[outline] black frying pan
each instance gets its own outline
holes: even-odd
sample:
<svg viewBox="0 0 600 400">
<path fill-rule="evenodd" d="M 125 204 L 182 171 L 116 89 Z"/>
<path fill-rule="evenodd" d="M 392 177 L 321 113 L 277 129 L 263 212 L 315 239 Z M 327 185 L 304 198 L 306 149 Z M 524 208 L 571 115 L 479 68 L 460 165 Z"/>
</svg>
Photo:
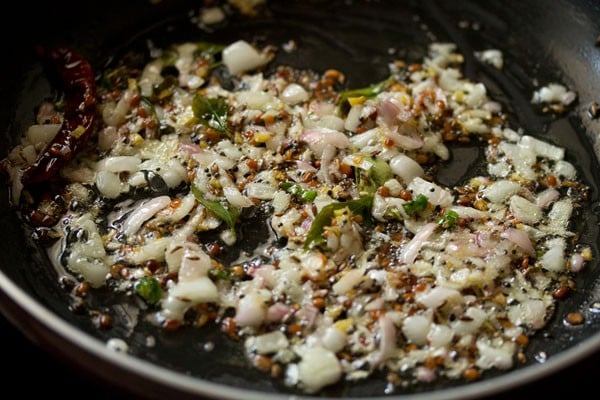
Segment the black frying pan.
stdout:
<svg viewBox="0 0 600 400">
<path fill-rule="evenodd" d="M 598 153 L 596 137 L 600 132 L 600 122 L 588 115 L 589 104 L 600 99 L 600 49 L 596 39 L 600 33 L 600 4 L 593 1 L 522 1 L 518 2 L 350 1 L 272 1 L 265 15 L 251 19 L 235 17 L 212 32 L 202 31 L 189 22 L 189 11 L 201 7 L 195 2 L 165 0 L 156 5 L 140 0 L 124 2 L 106 0 L 76 7 L 70 4 L 15 4 L 15 11 L 4 14 L 5 21 L 16 22 L 19 30 L 3 32 L 5 60 L 2 64 L 0 124 L 3 128 L 2 157 L 31 122 L 35 105 L 52 91 L 33 51 L 33 45 L 67 44 L 87 56 L 99 71 L 112 57 L 132 50 L 143 60 L 149 39 L 160 47 L 171 42 L 198 39 L 227 43 L 239 38 L 278 45 L 294 38 L 300 50 L 290 54 L 280 51 L 277 62 L 320 71 L 333 67 L 345 72 L 350 87 L 359 87 L 387 77 L 387 62 L 396 57 L 419 62 L 429 41 L 454 41 L 466 56 L 465 69 L 466 76 L 485 83 L 493 97 L 499 100 L 510 114 L 511 124 L 567 148 L 567 159 L 578 166 L 591 189 L 591 203 L 582 211 L 576 229 L 599 257 L 598 222 L 600 217 Z M 119 299 L 101 290 L 94 292 L 88 301 L 92 307 L 108 312 L 116 321 L 112 329 L 98 330 L 89 316 L 73 313 L 67 292 L 62 289 L 42 249 L 30 239 L 31 233 L 9 206 L 7 188 L 3 186 L 0 195 L 0 302 L 3 313 L 29 336 L 45 348 L 111 384 L 146 397 L 165 398 L 204 396 L 233 398 L 280 399 L 296 393 L 248 366 L 238 343 L 222 339 L 218 329 L 186 329 L 167 334 L 140 319 L 136 329 L 129 331 L 130 316 L 117 305 Z M 590 356 L 584 365 L 598 366 L 600 343 L 600 315 L 589 308 L 600 299 L 600 265 L 595 261 L 576 277 L 577 291 L 559 303 L 556 314 L 547 327 L 533 338 L 527 353 L 528 362 L 507 373 L 489 372 L 479 382 L 444 381 L 391 393 L 396 398 L 469 398 L 503 392 L 550 375 L 560 380 L 559 373 Z M 571 112 L 559 117 L 538 112 L 529 101 L 536 82 L 562 81 L 578 93 L 578 101 Z M 385 376 L 376 376 L 363 382 L 336 385 L 326 389 L 321 396 L 341 397 L 384 397 Z M 451 185 L 466 179 L 477 156 L 471 148 L 454 148 L 454 157 L 441 171 L 442 182 Z M 505 69 L 500 72 L 475 60 L 472 51 L 499 47 L 505 54 Z M 103 343 L 111 337 L 127 337 L 133 357 L 107 352 Z M 562 323 L 567 312 L 582 311 L 587 322 L 573 328 Z M 250 246 L 262 229 L 243 233 L 242 246 Z M 202 345 L 209 340 L 217 344 L 212 352 L 206 353 Z M 146 345 L 148 335 L 157 339 L 154 348 Z"/>
</svg>

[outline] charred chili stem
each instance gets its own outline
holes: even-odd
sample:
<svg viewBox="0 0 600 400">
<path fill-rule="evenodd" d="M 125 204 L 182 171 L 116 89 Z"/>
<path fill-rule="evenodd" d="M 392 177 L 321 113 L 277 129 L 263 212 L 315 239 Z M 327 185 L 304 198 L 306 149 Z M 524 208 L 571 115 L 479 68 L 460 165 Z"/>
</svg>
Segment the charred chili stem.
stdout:
<svg viewBox="0 0 600 400">
<path fill-rule="evenodd" d="M 35 162 L 24 171 L 21 180 L 25 187 L 48 181 L 82 149 L 92 133 L 96 114 L 96 88 L 94 75 L 90 63 L 78 53 L 68 48 L 58 48 L 46 52 L 42 50 L 42 55 L 49 63 L 59 77 L 65 97 L 65 106 L 64 121 L 58 133 L 42 154 L 40 154 Z"/>
</svg>

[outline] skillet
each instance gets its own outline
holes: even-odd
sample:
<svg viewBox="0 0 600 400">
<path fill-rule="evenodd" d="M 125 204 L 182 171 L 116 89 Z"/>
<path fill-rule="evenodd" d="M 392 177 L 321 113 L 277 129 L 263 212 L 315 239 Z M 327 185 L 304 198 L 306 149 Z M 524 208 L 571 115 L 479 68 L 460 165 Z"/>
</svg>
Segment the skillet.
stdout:
<svg viewBox="0 0 600 400">
<path fill-rule="evenodd" d="M 133 50 L 143 56 L 149 39 L 158 46 L 194 38 L 227 43 L 239 38 L 279 45 L 293 38 L 298 43 L 300 52 L 279 54 L 278 62 L 319 71 L 334 67 L 345 72 L 349 87 L 360 87 L 380 80 L 387 75 L 387 62 L 394 58 L 419 61 L 429 41 L 454 41 L 466 56 L 465 75 L 485 83 L 493 97 L 501 102 L 510 115 L 511 124 L 567 148 L 567 160 L 577 165 L 591 189 L 591 203 L 581 211 L 577 230 L 598 255 L 598 151 L 595 138 L 600 132 L 599 121 L 590 117 L 588 109 L 592 101 L 600 101 L 600 48 L 595 44 L 600 31 L 600 6 L 592 1 L 554 1 L 552 9 L 543 1 L 520 2 L 507 6 L 499 2 L 479 2 L 314 1 L 270 2 L 266 15 L 250 19 L 234 17 L 210 33 L 189 22 L 190 2 L 173 0 L 155 5 L 139 0 L 121 4 L 114 0 L 74 7 L 70 5 L 43 5 L 33 11 L 19 4 L 9 17 L 22 22 L 19 32 L 6 33 L 9 63 L 3 63 L 3 80 L 0 84 L 3 105 L 0 114 L 3 136 L 2 157 L 14 145 L 21 132 L 31 123 L 35 105 L 53 91 L 32 50 L 33 44 L 66 44 L 81 51 L 99 71 L 114 56 Z M 186 329 L 169 335 L 140 320 L 132 332 L 132 322 L 127 310 L 117 305 L 120 299 L 99 290 L 89 298 L 90 306 L 109 312 L 116 322 L 111 330 L 98 330 L 89 317 L 72 312 L 69 296 L 61 287 L 42 249 L 31 240 L 31 233 L 8 203 L 7 189 L 2 187 L 1 200 L 0 282 L 2 311 L 38 343 L 112 382 L 118 375 L 120 384 L 145 397 L 216 395 L 228 398 L 282 398 L 295 393 L 246 365 L 239 344 L 222 339 L 217 329 Z M 553 320 L 533 338 L 526 355 L 529 361 L 510 373 L 487 372 L 482 380 L 473 384 L 444 381 L 390 394 L 404 398 L 465 398 L 498 392 L 565 368 L 600 348 L 600 315 L 592 306 L 600 300 L 600 276 L 596 261 L 576 277 L 577 291 L 559 303 Z M 567 115 L 542 114 L 529 103 L 536 82 L 562 81 L 578 93 L 578 102 Z M 324 391 L 322 396 L 369 397 L 384 396 L 385 377 L 377 376 L 357 384 L 339 384 Z M 465 179 L 477 155 L 468 148 L 456 148 L 454 158 L 441 171 L 442 183 L 450 185 Z M 499 47 L 505 55 L 505 69 L 500 72 L 480 63 L 472 56 L 473 51 Z M 105 352 L 104 342 L 113 337 L 126 337 L 133 357 Z M 574 327 L 563 324 L 567 312 L 582 311 L 586 322 Z M 202 345 L 208 341 L 216 343 L 214 351 L 206 354 Z M 246 232 L 244 237 L 261 237 L 260 223 L 258 230 Z M 155 347 L 146 346 L 149 335 L 156 339 Z M 247 239 L 241 246 L 253 246 Z"/>
</svg>

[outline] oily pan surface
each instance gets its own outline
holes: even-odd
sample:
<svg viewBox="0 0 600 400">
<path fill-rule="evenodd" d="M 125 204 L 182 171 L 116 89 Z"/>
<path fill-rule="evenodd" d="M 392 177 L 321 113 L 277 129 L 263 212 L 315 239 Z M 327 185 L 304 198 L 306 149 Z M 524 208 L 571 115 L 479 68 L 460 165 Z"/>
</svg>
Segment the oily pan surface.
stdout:
<svg viewBox="0 0 600 400">
<path fill-rule="evenodd" d="M 280 2 L 270 6 L 270 15 L 251 19 L 235 19 L 211 32 L 202 31 L 188 21 L 188 5 L 175 1 L 155 6 L 139 1 L 117 6 L 115 2 L 102 3 L 102 14 L 92 10 L 37 10 L 42 17 L 31 16 L 32 35 L 10 43 L 9 48 L 17 56 L 3 76 L 10 77 L 0 84 L 1 92 L 9 105 L 0 111 L 0 122 L 6 127 L 2 157 L 15 144 L 20 134 L 32 121 L 32 110 L 50 91 L 50 87 L 31 50 L 34 42 L 44 45 L 67 44 L 89 57 L 98 72 L 112 54 L 118 57 L 130 49 L 143 57 L 148 38 L 158 47 L 195 39 L 226 43 L 242 38 L 262 44 L 281 45 L 291 39 L 297 42 L 298 50 L 289 54 L 279 50 L 276 62 L 319 71 L 334 67 L 347 74 L 347 87 L 359 87 L 384 79 L 388 73 L 387 63 L 395 58 L 419 62 L 430 41 L 454 41 L 465 58 L 465 77 L 485 83 L 492 99 L 499 100 L 510 116 L 510 124 L 567 149 L 567 159 L 583 171 L 583 180 L 591 186 L 591 203 L 577 218 L 582 243 L 590 245 L 597 255 L 598 170 L 591 137 L 599 131 L 598 122 L 590 119 L 586 110 L 600 84 L 592 66 L 598 65 L 599 51 L 593 45 L 599 30 L 600 12 L 594 4 L 558 2 L 554 9 L 540 12 L 535 1 L 509 9 L 494 3 L 467 2 L 455 5 L 429 2 L 420 5 L 410 2 L 399 7 L 397 2 L 318 2 Z M 229 386 L 271 392 L 291 392 L 288 388 L 249 366 L 242 352 L 242 344 L 225 339 L 218 329 L 188 328 L 168 334 L 140 319 L 135 327 L 127 308 L 119 305 L 123 299 L 102 290 L 95 291 L 88 300 L 90 307 L 109 313 L 116 320 L 112 329 L 98 330 L 90 317 L 69 310 L 71 299 L 61 287 L 44 253 L 30 238 L 30 232 L 9 208 L 7 188 L 0 196 L 3 233 L 0 254 L 0 266 L 5 274 L 39 302 L 71 324 L 103 341 L 113 337 L 127 338 L 131 354 L 165 367 Z M 595 340 L 600 327 L 600 316 L 589 309 L 592 304 L 600 300 L 597 262 L 592 262 L 576 277 L 577 291 L 558 304 L 557 312 L 546 328 L 533 338 L 527 352 L 528 363 L 518 369 L 537 364 L 543 352 L 550 358 L 583 341 Z M 542 85 L 554 81 L 562 82 L 578 93 L 579 99 L 571 112 L 561 117 L 541 113 L 530 104 L 534 78 Z M 437 176 L 443 184 L 452 186 L 476 173 L 478 152 L 468 147 L 452 148 L 454 157 Z M 383 375 L 362 382 L 336 385 L 326 389 L 323 396 L 383 396 L 386 383 Z M 473 51 L 499 47 L 504 53 L 505 67 L 501 72 L 472 58 Z M 257 239 L 267 235 L 265 221 L 242 233 L 239 247 L 252 247 Z M 583 312 L 587 323 L 574 327 L 563 325 L 565 314 L 574 311 Z M 406 392 L 411 393 L 462 385 L 463 381 L 441 381 Z M 208 353 L 203 349 L 206 342 L 215 342 L 214 350 Z M 147 347 L 148 336 L 156 337 L 156 347 Z M 578 24 L 559 24 L 566 17 L 577 20 Z M 499 371 L 484 374 L 484 381 L 498 375 Z"/>
</svg>

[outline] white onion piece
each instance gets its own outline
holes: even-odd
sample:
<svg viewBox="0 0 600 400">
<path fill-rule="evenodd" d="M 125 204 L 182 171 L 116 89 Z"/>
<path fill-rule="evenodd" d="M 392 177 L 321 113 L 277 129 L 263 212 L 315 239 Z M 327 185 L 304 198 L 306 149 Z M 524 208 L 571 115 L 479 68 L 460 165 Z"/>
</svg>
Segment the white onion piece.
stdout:
<svg viewBox="0 0 600 400">
<path fill-rule="evenodd" d="M 321 157 L 327 145 L 331 145 L 336 148 L 343 149 L 350 147 L 350 142 L 347 136 L 341 132 L 327 128 L 313 128 L 311 129 L 306 129 L 301 136 L 299 140 L 306 142 L 315 153 L 317 157 Z"/>
<path fill-rule="evenodd" d="M 254 293 L 250 293 L 240 299 L 236 310 L 236 314 L 234 320 L 237 326 L 242 327 L 257 327 L 261 325 L 266 318 L 267 313 L 267 309 L 265 304 L 261 297 Z"/>
<path fill-rule="evenodd" d="M 436 372 L 432 369 L 424 366 L 419 366 L 416 370 L 416 377 L 418 381 L 423 382 L 432 382 L 436 380 L 437 378 Z"/>
<path fill-rule="evenodd" d="M 510 210 L 514 216 L 524 223 L 529 224 L 535 224 L 541 219 L 543 215 L 542 211 L 539 206 L 533 203 L 518 195 L 513 195 L 510 200 Z"/>
<path fill-rule="evenodd" d="M 267 183 L 257 182 L 251 182 L 246 186 L 245 191 L 247 196 L 251 198 L 257 198 L 263 200 L 269 200 L 273 199 L 273 197 L 277 188 L 272 185 Z"/>
<path fill-rule="evenodd" d="M 323 346 L 329 350 L 333 352 L 337 352 L 342 350 L 345 346 L 347 342 L 347 335 L 343 331 L 339 329 L 334 326 L 330 326 L 326 328 L 326 329 L 321 339 Z"/>
<path fill-rule="evenodd" d="M 302 386 L 307 393 L 315 393 L 325 386 L 335 383 L 339 380 L 342 375 L 342 368 L 337 358 L 333 352 L 321 347 L 307 348 L 300 354 L 302 359 L 298 364 L 298 377 Z"/>
<path fill-rule="evenodd" d="M 476 364 L 479 368 L 486 369 L 494 368 L 505 369 L 511 368 L 513 364 L 513 355 L 515 351 L 515 347 L 514 343 L 506 342 L 499 348 L 493 347 L 482 341 L 478 341 L 476 344 L 479 354 Z"/>
<path fill-rule="evenodd" d="M 305 161 L 299 160 L 297 161 L 296 162 L 296 167 L 299 171 L 304 172 L 313 172 L 317 171 L 317 169 L 309 163 Z"/>
<path fill-rule="evenodd" d="M 304 102 L 308 100 L 309 96 L 305 89 L 299 84 L 292 83 L 285 88 L 281 94 L 281 98 L 283 102 L 290 105 L 295 105 Z"/>
<path fill-rule="evenodd" d="M 565 256 L 565 242 L 563 238 L 555 238 L 547 241 L 546 245 L 548 249 L 543 255 L 541 261 L 542 268 L 551 271 L 556 272 L 560 272 L 564 271 L 566 263 Z"/>
<path fill-rule="evenodd" d="M 510 307 L 509 306 L 508 315 L 509 320 L 516 325 L 525 325 L 533 329 L 539 329 L 544 326 L 544 321 L 546 312 L 546 308 L 542 300 L 526 300 L 521 303 Z"/>
<path fill-rule="evenodd" d="M 141 163 L 141 159 L 136 156 L 116 156 L 112 157 L 108 157 L 103 159 L 96 164 L 96 171 L 106 171 L 118 173 L 119 172 L 134 172 L 138 170 Z"/>
<path fill-rule="evenodd" d="M 235 162 L 212 151 L 206 150 L 201 149 L 200 151 L 192 155 L 193 159 L 199 163 L 203 167 L 209 167 L 214 163 L 223 169 L 227 170 L 233 168 L 235 164 Z"/>
<path fill-rule="evenodd" d="M 455 334 L 463 336 L 474 332 L 480 327 L 487 316 L 485 312 L 478 308 L 473 307 L 469 307 L 465 313 L 468 318 L 464 319 L 457 320 L 452 323 L 452 328 Z"/>
<path fill-rule="evenodd" d="M 576 253 L 571 256 L 570 261 L 570 270 L 574 272 L 579 272 L 583 269 L 584 263 L 584 258 L 580 253 Z"/>
<path fill-rule="evenodd" d="M 26 133 L 26 137 L 31 144 L 37 144 L 39 143 L 46 144 L 51 142 L 59 131 L 62 125 L 58 124 L 46 124 L 40 125 L 34 124 L 29 127 Z"/>
<path fill-rule="evenodd" d="M 501 237 L 505 238 L 519 246 L 527 255 L 532 255 L 536 253 L 529 237 L 525 231 L 513 228 L 510 228 L 505 231 L 501 233 Z"/>
<path fill-rule="evenodd" d="M 412 191 L 414 198 L 419 194 L 425 195 L 428 199 L 428 201 L 434 205 L 438 205 L 442 207 L 449 207 L 453 201 L 453 196 L 449 191 L 431 182 L 429 182 L 419 177 L 415 177 L 408 186 L 408 190 Z"/>
<path fill-rule="evenodd" d="M 275 303 L 268 308 L 266 318 L 268 322 L 280 322 L 288 315 L 294 311 L 291 307 L 286 305 L 282 303 Z"/>
<path fill-rule="evenodd" d="M 425 174 L 423 169 L 416 161 L 409 157 L 403 154 L 400 154 L 390 160 L 389 164 L 394 174 L 401 178 L 404 183 L 406 184 L 410 183 L 413 179 L 417 177 L 421 177 Z"/>
<path fill-rule="evenodd" d="M 563 179 L 576 179 L 577 171 L 574 166 L 570 163 L 564 160 L 560 160 L 555 163 L 554 169 L 554 173 L 558 176 Z"/>
<path fill-rule="evenodd" d="M 194 249 L 186 248 L 183 252 L 181 263 L 178 273 L 179 283 L 188 282 L 207 276 L 208 272 L 212 265 L 210 257 L 201 250 L 199 246 L 194 246 Z"/>
<path fill-rule="evenodd" d="M 169 196 L 161 196 L 152 199 L 144 203 L 132 212 L 124 222 L 122 230 L 125 236 L 130 236 L 138 231 L 145 222 L 151 218 L 158 212 L 166 207 L 170 204 L 171 200 Z"/>
<path fill-rule="evenodd" d="M 478 220 L 482 220 L 487 218 L 491 215 L 489 213 L 484 211 L 478 210 L 472 207 L 460 206 L 454 206 L 449 209 L 457 213 L 460 218 L 469 218 Z"/>
<path fill-rule="evenodd" d="M 402 332 L 408 341 L 415 344 L 419 345 L 423 345 L 427 343 L 427 335 L 430 329 L 431 323 L 430 319 L 428 317 L 421 315 L 414 315 L 405 318 L 402 328 Z"/>
<path fill-rule="evenodd" d="M 106 171 L 99 171 L 96 175 L 95 184 L 101 194 L 105 197 L 111 199 L 117 198 L 121 192 L 121 181 L 118 175 L 112 172 Z"/>
<path fill-rule="evenodd" d="M 521 186 L 517 183 L 513 181 L 505 180 L 500 180 L 493 183 L 482 191 L 484 196 L 493 203 L 502 203 L 509 198 L 514 195 L 520 190 Z"/>
<path fill-rule="evenodd" d="M 420 250 L 428 239 L 433 233 L 437 227 L 437 224 L 432 222 L 427 224 L 421 228 L 411 240 L 409 243 L 404 246 L 401 252 L 400 257 L 401 261 L 407 264 L 413 264 Z"/>
<path fill-rule="evenodd" d="M 570 91 L 563 85 L 556 83 L 550 83 L 546 86 L 542 87 L 538 90 L 534 92 L 532 99 L 532 103 L 560 103 L 564 105 L 568 105 L 573 102 L 576 98 L 576 94 Z"/>
<path fill-rule="evenodd" d="M 278 331 L 273 331 L 268 333 L 248 338 L 245 344 L 246 348 L 250 351 L 259 354 L 271 354 L 288 347 L 289 343 L 286 337 L 282 332 Z"/>
<path fill-rule="evenodd" d="M 345 126 L 344 120 L 339 117 L 335 115 L 324 115 L 312 123 L 313 121 L 308 119 L 305 123 L 305 128 L 324 128 L 329 129 L 340 132 L 344 130 L 344 124 Z"/>
<path fill-rule="evenodd" d="M 394 324 L 390 318 L 384 313 L 378 320 L 380 331 L 380 341 L 378 359 L 379 362 L 383 362 L 393 355 L 394 351 L 396 348 L 396 328 Z"/>
<path fill-rule="evenodd" d="M 478 59 L 491 65 L 498 69 L 502 69 L 503 65 L 503 54 L 500 50 L 494 49 L 490 49 L 479 52 L 474 53 Z"/>
<path fill-rule="evenodd" d="M 363 105 L 355 105 L 350 108 L 344 124 L 344 129 L 345 129 L 351 132 L 355 132 L 359 126 L 361 121 L 361 116 Z"/>
<path fill-rule="evenodd" d="M 291 199 L 291 195 L 289 193 L 279 190 L 274 193 L 272 201 L 272 205 L 274 209 L 274 213 L 279 214 L 277 213 L 282 213 L 289 207 Z"/>
<path fill-rule="evenodd" d="M 332 288 L 334 292 L 338 295 L 342 295 L 347 293 L 355 286 L 361 283 L 365 278 L 363 269 L 353 269 L 348 271 L 334 284 Z"/>
<path fill-rule="evenodd" d="M 547 207 L 553 202 L 559 198 L 560 194 L 556 189 L 552 188 L 548 188 L 540 193 L 536 196 L 536 205 L 543 209 Z"/>
<path fill-rule="evenodd" d="M 552 207 L 549 213 L 548 212 L 549 226 L 555 231 L 563 231 L 567 229 L 572 214 L 573 208 L 572 203 L 570 199 L 564 199 L 556 202 Z"/>
<path fill-rule="evenodd" d="M 192 281 L 179 283 L 169 290 L 169 296 L 188 303 L 188 307 L 201 303 L 212 302 L 218 300 L 218 292 L 214 283 L 207 277 L 201 277 L 203 278 L 196 279 Z"/>
<path fill-rule="evenodd" d="M 542 141 L 533 137 L 525 135 L 521 137 L 518 145 L 532 151 L 535 154 L 556 161 L 563 160 L 564 156 L 564 149 L 553 145 L 547 142 Z"/>
<path fill-rule="evenodd" d="M 168 237 L 164 237 L 155 240 L 140 247 L 135 248 L 135 249 L 127 254 L 127 261 L 133 264 L 140 264 L 146 261 L 150 260 L 154 260 L 161 261 L 165 259 L 165 253 L 172 239 Z"/>
<path fill-rule="evenodd" d="M 196 199 L 194 195 L 190 193 L 181 199 L 181 203 L 175 208 L 171 208 L 163 210 L 157 217 L 166 221 L 173 223 L 177 222 L 181 220 L 191 212 L 194 207 Z"/>
<path fill-rule="evenodd" d="M 231 74 L 235 75 L 241 72 L 250 70 L 266 64 L 269 60 L 265 55 L 258 52 L 255 48 L 245 41 L 239 40 L 226 47 L 222 53 L 222 59 L 223 63 L 228 69 Z"/>
<path fill-rule="evenodd" d="M 119 137 L 118 131 L 115 127 L 111 126 L 107 126 L 98 133 L 98 148 L 101 150 L 109 150 Z"/>
<path fill-rule="evenodd" d="M 72 228 L 86 231 L 85 240 L 76 241 L 72 244 L 66 261 L 68 269 L 74 272 L 82 275 L 85 280 L 94 288 L 104 285 L 109 268 L 104 261 L 106 254 L 103 244 L 102 239 L 91 214 L 85 214 L 80 217 L 73 220 Z"/>
<path fill-rule="evenodd" d="M 103 110 L 102 114 L 104 122 L 108 125 L 116 127 L 122 124 L 126 121 L 126 117 L 129 112 L 131 108 L 131 101 L 134 95 L 130 90 L 125 90 L 122 96 L 116 104 L 112 103 L 107 103 L 106 107 Z"/>
<path fill-rule="evenodd" d="M 439 286 L 434 288 L 427 292 L 419 292 L 416 297 L 416 301 L 421 304 L 428 308 L 433 309 L 437 308 L 445 304 L 450 298 L 459 299 L 462 297 L 458 291 L 454 289 Z"/>
<path fill-rule="evenodd" d="M 376 127 L 360 134 L 355 135 L 350 138 L 351 143 L 357 148 L 363 148 L 368 146 L 373 145 L 379 136 L 380 128 Z"/>
<path fill-rule="evenodd" d="M 451 328 L 445 325 L 432 324 L 430 329 L 427 335 L 427 339 L 430 345 L 434 348 L 439 348 L 450 344 L 453 338 L 454 334 Z"/>
<path fill-rule="evenodd" d="M 407 123 L 403 123 L 400 127 L 397 128 L 395 127 L 391 129 L 385 129 L 384 132 L 385 136 L 393 141 L 395 145 L 402 148 L 406 150 L 415 150 L 423 147 L 425 142 L 416 129 Z"/>
<path fill-rule="evenodd" d="M 257 91 L 246 91 L 240 92 L 237 96 L 237 101 L 241 104 L 245 104 L 248 108 L 256 110 L 267 110 L 270 104 L 274 103 L 274 97 L 269 93 Z"/>
</svg>

